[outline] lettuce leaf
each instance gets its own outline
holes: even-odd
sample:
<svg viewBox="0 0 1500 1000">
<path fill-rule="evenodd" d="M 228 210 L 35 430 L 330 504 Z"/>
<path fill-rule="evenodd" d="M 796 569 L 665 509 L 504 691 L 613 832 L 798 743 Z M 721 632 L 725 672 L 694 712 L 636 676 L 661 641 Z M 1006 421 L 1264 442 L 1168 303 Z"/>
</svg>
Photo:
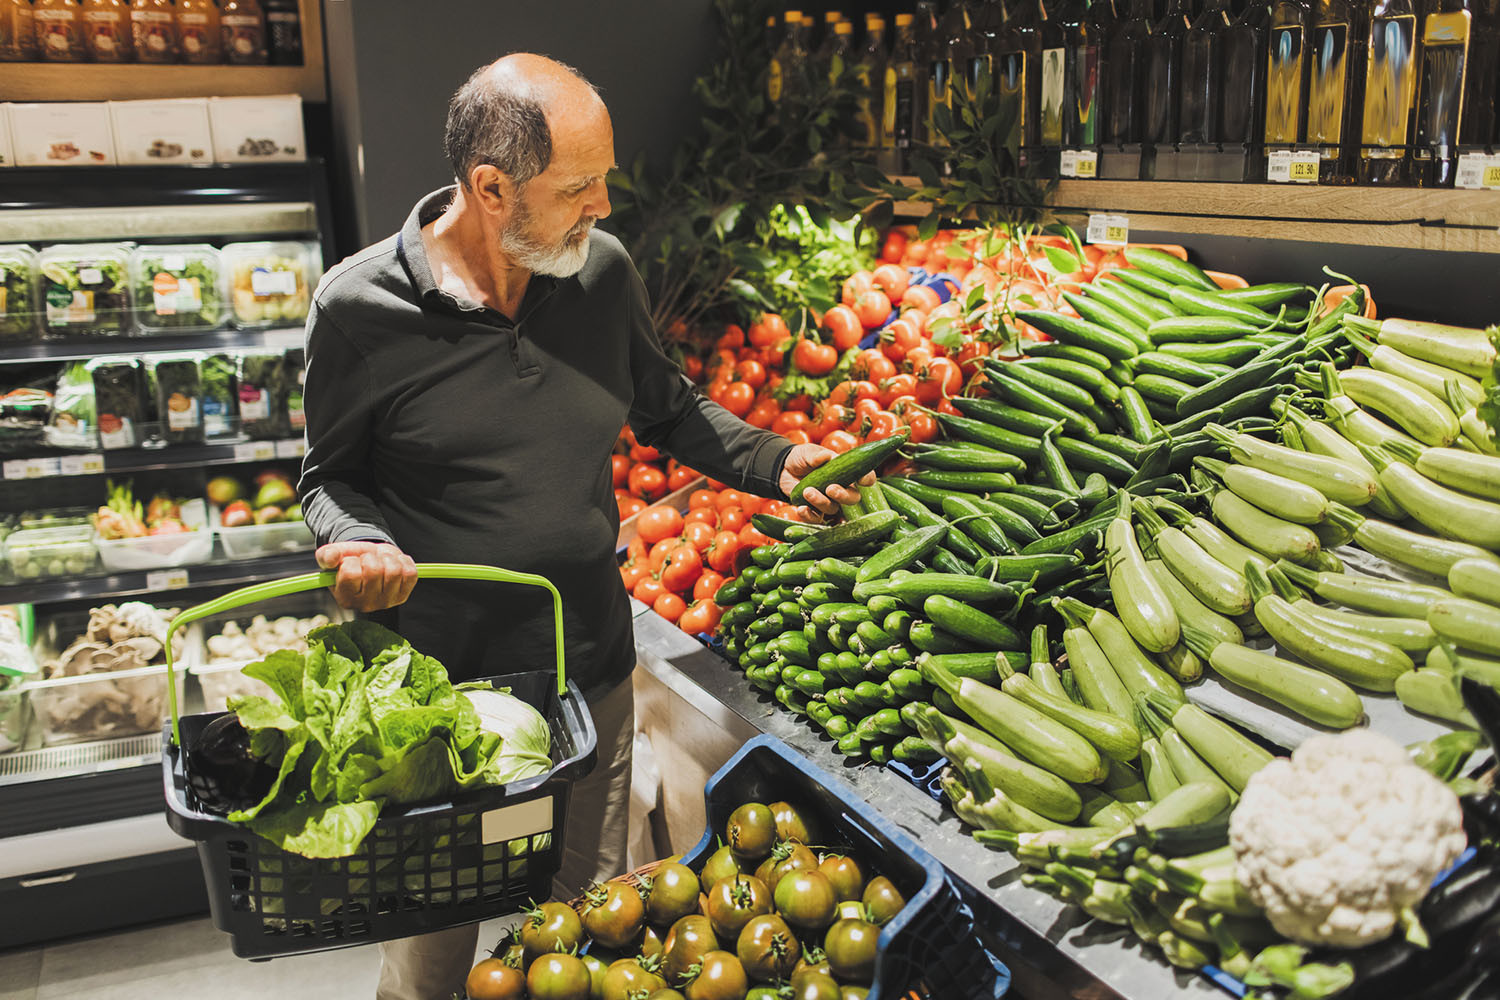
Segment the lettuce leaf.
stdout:
<svg viewBox="0 0 1500 1000">
<path fill-rule="evenodd" d="M 540 712 L 509 694 L 480 684 L 454 687 L 441 663 L 416 651 L 399 635 L 373 623 L 359 621 L 319 628 L 308 636 L 308 652 L 277 651 L 243 671 L 268 685 L 273 697 L 248 696 L 231 699 L 229 706 L 249 733 L 252 752 L 279 769 L 276 780 L 261 801 L 228 817 L 285 850 L 315 858 L 342 858 L 356 852 L 386 806 L 405 806 L 447 799 L 460 790 L 506 783 L 544 773 L 551 767 L 550 728 Z"/>
</svg>

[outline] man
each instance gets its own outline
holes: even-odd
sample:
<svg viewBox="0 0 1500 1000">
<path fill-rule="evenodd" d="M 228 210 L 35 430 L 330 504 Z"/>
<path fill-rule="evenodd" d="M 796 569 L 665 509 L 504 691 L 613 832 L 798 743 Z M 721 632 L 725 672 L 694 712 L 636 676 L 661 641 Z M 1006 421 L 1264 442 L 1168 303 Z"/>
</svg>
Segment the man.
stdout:
<svg viewBox="0 0 1500 1000">
<path fill-rule="evenodd" d="M 459 183 L 423 198 L 398 234 L 344 261 L 321 282 L 308 321 L 305 400 L 309 444 L 301 483 L 305 515 L 320 543 L 318 562 L 339 572 L 333 592 L 342 605 L 379 618 L 462 680 L 554 665 L 553 618 L 549 595 L 533 588 L 437 580 L 415 584 L 414 561 L 483 563 L 545 575 L 562 591 L 568 674 L 586 695 L 598 735 L 598 767 L 573 790 L 558 897 L 571 899 L 587 881 L 623 871 L 634 721 L 630 673 L 635 663 L 629 605 L 614 564 L 617 521 L 608 455 L 627 418 L 640 439 L 723 481 L 762 495 L 782 495 L 833 453 L 754 429 L 697 393 L 663 352 L 653 329 L 643 284 L 618 240 L 592 228 L 611 211 L 604 177 L 615 163 L 610 117 L 594 89 L 573 71 L 544 57 L 516 53 L 478 71 L 453 97 L 444 142 Z M 459 989 L 476 951 L 476 928 L 472 926 L 383 945 L 380 1000 L 444 997 Z M 802 498 L 826 514 L 858 499 L 857 490 L 834 487 Z"/>
</svg>

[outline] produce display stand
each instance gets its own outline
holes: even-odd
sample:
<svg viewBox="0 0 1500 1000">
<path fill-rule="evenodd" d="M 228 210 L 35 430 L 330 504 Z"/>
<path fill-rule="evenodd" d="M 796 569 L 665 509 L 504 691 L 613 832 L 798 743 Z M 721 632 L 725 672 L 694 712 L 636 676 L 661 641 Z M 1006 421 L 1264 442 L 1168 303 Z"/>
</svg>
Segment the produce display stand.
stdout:
<svg viewBox="0 0 1500 1000">
<path fill-rule="evenodd" d="M 634 630 L 639 664 L 689 702 L 705 705 L 714 716 L 722 715 L 706 703 L 726 708 L 742 721 L 746 738 L 762 732 L 777 737 L 851 787 L 891 825 L 917 842 L 946 868 L 976 914 L 977 922 L 995 937 L 989 943 L 1013 973 L 1016 993 L 1031 1000 L 1086 996 L 1100 1000 L 1156 1000 L 1171 996 L 1210 998 L 1227 996 L 1202 976 L 1174 968 L 1141 948 L 1124 928 L 1101 928 L 1075 907 L 1020 884 L 1021 867 L 1010 854 L 980 846 L 946 806 L 888 768 L 852 765 L 835 752 L 832 741 L 747 685 L 742 674 L 694 638 L 637 604 Z"/>
</svg>

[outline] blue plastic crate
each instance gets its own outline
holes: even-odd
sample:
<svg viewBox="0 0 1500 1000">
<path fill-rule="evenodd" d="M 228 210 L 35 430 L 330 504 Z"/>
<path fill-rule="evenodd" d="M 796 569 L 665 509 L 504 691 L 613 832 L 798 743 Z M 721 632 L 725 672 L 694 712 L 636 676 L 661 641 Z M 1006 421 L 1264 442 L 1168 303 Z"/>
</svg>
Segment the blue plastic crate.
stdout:
<svg viewBox="0 0 1500 1000">
<path fill-rule="evenodd" d="M 822 828 L 825 846 L 846 849 L 892 881 L 908 903 L 881 931 L 875 975 L 868 1000 L 895 1000 L 920 985 L 933 997 L 949 1000 L 997 1000 L 1008 991 L 1010 972 L 984 949 L 975 932 L 973 912 L 965 905 L 941 864 L 834 777 L 776 738 L 763 735 L 750 741 L 709 780 L 705 792 L 709 828 L 683 863 L 698 869 L 718 846 L 718 837 L 733 810 L 747 801 L 792 801 Z"/>
<path fill-rule="evenodd" d="M 941 757 L 931 763 L 913 765 L 893 760 L 884 765 L 889 769 L 901 776 L 920 789 L 927 790 L 948 763 L 946 758 Z"/>
</svg>

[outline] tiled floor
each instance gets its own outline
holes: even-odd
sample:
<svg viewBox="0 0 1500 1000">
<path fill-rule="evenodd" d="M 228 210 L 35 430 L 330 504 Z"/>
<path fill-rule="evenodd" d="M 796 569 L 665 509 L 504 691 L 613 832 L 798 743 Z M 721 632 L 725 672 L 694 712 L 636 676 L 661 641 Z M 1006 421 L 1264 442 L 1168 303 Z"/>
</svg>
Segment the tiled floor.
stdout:
<svg viewBox="0 0 1500 1000">
<path fill-rule="evenodd" d="M 105 934 L 0 953 L 0 1000 L 59 1000 L 63 998 L 99 997 L 111 1000 L 152 1000 L 211 997 L 215 1000 L 332 1000 L 373 998 L 379 966 L 378 949 L 368 946 L 255 964 L 232 955 L 227 938 L 204 917 Z M 487 951 L 502 936 L 510 917 L 482 923 L 479 936 L 480 949 Z"/>
</svg>

